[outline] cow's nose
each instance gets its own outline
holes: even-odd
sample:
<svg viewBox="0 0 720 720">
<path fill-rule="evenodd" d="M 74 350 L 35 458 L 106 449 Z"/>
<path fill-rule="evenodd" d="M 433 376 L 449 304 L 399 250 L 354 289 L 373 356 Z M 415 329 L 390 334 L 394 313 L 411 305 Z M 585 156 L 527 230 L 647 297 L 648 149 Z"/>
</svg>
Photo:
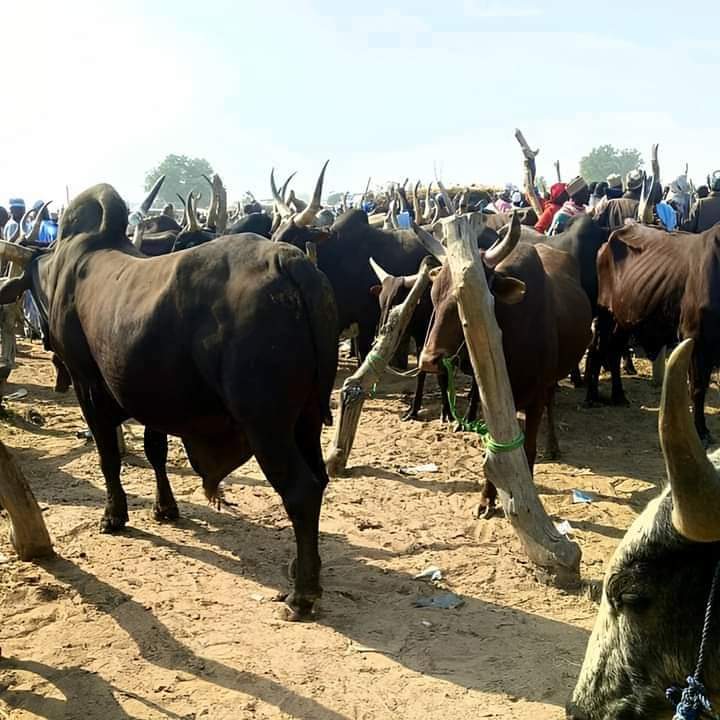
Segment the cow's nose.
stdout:
<svg viewBox="0 0 720 720">
<path fill-rule="evenodd" d="M 588 716 L 584 713 L 570 700 L 566 705 L 566 720 L 588 720 Z"/>
<path fill-rule="evenodd" d="M 440 366 L 441 356 L 427 351 L 423 349 L 420 356 L 419 365 L 420 370 L 427 373 L 438 374 L 440 371 Z"/>
</svg>

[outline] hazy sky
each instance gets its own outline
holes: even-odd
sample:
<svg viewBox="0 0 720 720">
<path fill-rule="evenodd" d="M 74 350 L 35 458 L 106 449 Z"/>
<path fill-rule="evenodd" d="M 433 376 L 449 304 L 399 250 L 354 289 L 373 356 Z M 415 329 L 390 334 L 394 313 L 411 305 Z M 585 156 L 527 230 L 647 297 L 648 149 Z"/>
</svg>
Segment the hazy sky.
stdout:
<svg viewBox="0 0 720 720">
<path fill-rule="evenodd" d="M 131 201 L 141 197 L 144 173 L 170 152 L 206 157 L 224 178 L 232 200 L 248 189 L 265 198 L 271 165 L 283 176 L 298 169 L 297 190 L 308 190 L 325 158 L 330 158 L 326 189 L 361 190 L 369 174 L 377 181 L 432 177 L 434 163 L 447 183 L 520 181 L 520 155 L 512 130 L 521 127 L 532 145 L 540 145 L 539 172 L 551 178 L 553 160 L 560 159 L 565 178 L 576 172 L 579 158 L 594 145 L 636 146 L 645 154 L 658 141 L 664 180 L 678 174 L 687 161 L 697 182 L 720 164 L 716 78 L 720 77 L 720 46 L 716 38 L 720 12 L 710 3 L 591 2 L 464 0 L 353 3 L 342 0 L 173 0 L 25 0 L 3 4 L 0 55 L 5 81 L 0 128 L 0 204 L 17 193 L 30 202 L 38 198 L 63 199 L 67 183 L 72 195 L 99 181 L 111 182 Z"/>
</svg>

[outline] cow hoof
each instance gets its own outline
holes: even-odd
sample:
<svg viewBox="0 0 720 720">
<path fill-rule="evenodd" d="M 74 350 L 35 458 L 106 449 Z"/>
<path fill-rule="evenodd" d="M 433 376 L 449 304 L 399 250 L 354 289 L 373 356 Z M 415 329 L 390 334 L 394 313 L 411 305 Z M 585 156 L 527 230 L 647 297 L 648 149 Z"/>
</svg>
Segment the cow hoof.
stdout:
<svg viewBox="0 0 720 720">
<path fill-rule="evenodd" d="M 172 505 L 164 507 L 156 503 L 153 507 L 153 515 L 155 520 L 160 521 L 176 521 L 180 517 L 177 505 Z"/>
<path fill-rule="evenodd" d="M 125 527 L 128 520 L 128 516 L 114 516 L 106 515 L 101 519 L 100 526 L 100 533 L 112 533 L 122 531 Z"/>
<path fill-rule="evenodd" d="M 415 412 L 411 409 L 401 416 L 401 421 L 405 422 L 410 421 L 415 421 L 419 420 L 419 416 L 417 412 Z"/>
<path fill-rule="evenodd" d="M 279 607 L 278 614 L 280 619 L 289 622 L 306 622 L 315 620 L 318 616 L 319 612 L 319 598 L 308 598 L 299 596 L 292 592 L 285 600 L 284 604 Z"/>
<path fill-rule="evenodd" d="M 489 520 L 494 516 L 496 509 L 495 505 L 491 505 L 483 506 L 482 504 L 478 506 L 477 515 L 478 518 L 484 520 Z"/>
</svg>

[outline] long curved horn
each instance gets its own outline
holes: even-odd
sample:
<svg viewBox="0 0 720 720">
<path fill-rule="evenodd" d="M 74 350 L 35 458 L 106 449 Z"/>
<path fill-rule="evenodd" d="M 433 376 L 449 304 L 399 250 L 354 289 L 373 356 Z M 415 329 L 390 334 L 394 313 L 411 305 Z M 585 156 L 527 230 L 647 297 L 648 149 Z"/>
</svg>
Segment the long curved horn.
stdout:
<svg viewBox="0 0 720 720">
<path fill-rule="evenodd" d="M 498 241 L 488 250 L 484 254 L 484 262 L 488 267 L 493 268 L 497 266 L 502 260 L 509 256 L 512 251 L 516 246 L 521 236 L 521 229 L 519 217 L 517 213 L 513 212 L 511 218 L 505 237 Z"/>
<path fill-rule="evenodd" d="M 21 242 L 26 243 L 37 243 L 39 237 L 40 227 L 42 222 L 41 217 L 47 207 L 51 204 L 52 200 L 51 200 L 44 203 L 40 209 L 37 212 L 31 229 L 27 236 L 25 236 Z"/>
<path fill-rule="evenodd" d="M 219 175 L 215 174 L 214 179 L 214 185 L 216 209 L 215 220 L 215 227 L 217 235 L 221 235 L 226 232 L 228 219 L 227 196 L 227 192 L 223 183 Z"/>
<path fill-rule="evenodd" d="M 202 176 L 209 184 L 211 189 L 211 195 L 208 213 L 205 223 L 206 227 L 215 227 L 217 218 L 217 214 L 216 205 L 217 201 L 216 190 L 214 180 L 210 180 L 204 173 Z"/>
<path fill-rule="evenodd" d="M 289 184 L 294 177 L 297 173 L 297 171 L 293 171 L 290 175 L 285 181 L 282 185 L 280 190 L 280 194 L 283 200 L 283 201 L 287 202 L 287 191 Z"/>
<path fill-rule="evenodd" d="M 183 216 L 182 227 L 184 227 L 187 223 L 188 218 L 186 200 L 177 192 L 176 195 L 183 207 Z"/>
<path fill-rule="evenodd" d="M 718 512 L 720 505 L 720 485 L 717 474 L 707 456 L 696 430 L 689 411 L 688 372 L 693 351 L 694 340 L 688 339 L 681 343 L 670 356 L 666 368 L 659 414 L 659 434 L 673 500 L 672 520 L 675 527 L 686 538 L 700 542 L 713 542 L 720 539 L 720 524 Z"/>
<path fill-rule="evenodd" d="M 278 207 L 278 214 L 282 217 L 287 217 L 293 214 L 292 211 L 285 202 L 283 198 L 278 192 L 274 176 L 274 168 L 272 168 L 270 178 L 271 190 L 277 209 Z"/>
<path fill-rule="evenodd" d="M 392 277 L 389 273 L 384 270 L 371 256 L 369 259 L 369 263 L 380 283 L 382 283 L 388 278 Z"/>
<path fill-rule="evenodd" d="M 0 240 L 0 260 L 16 263 L 22 267 L 27 266 L 34 256 L 34 252 L 30 249 L 17 244 L 13 241 L 8 241 Z"/>
<path fill-rule="evenodd" d="M 442 196 L 446 204 L 447 210 L 451 215 L 456 213 L 455 206 L 441 180 L 439 179 L 436 180 Z"/>
<path fill-rule="evenodd" d="M 398 211 L 399 203 L 397 188 L 390 205 L 391 209 L 390 218 L 392 226 L 394 230 L 399 230 L 399 225 L 397 221 L 396 215 Z"/>
<path fill-rule="evenodd" d="M 360 201 L 360 209 L 362 209 L 370 187 L 372 177 L 370 176 L 368 179 L 365 189 Z"/>
<path fill-rule="evenodd" d="M 652 200 L 653 192 L 657 183 L 654 177 L 645 175 L 642 185 L 640 201 L 638 207 L 638 215 L 640 223 L 651 224 L 653 220 L 653 205 Z"/>
<path fill-rule="evenodd" d="M 296 226 L 307 226 L 311 224 L 317 214 L 321 209 L 321 197 L 325 173 L 329 160 L 327 160 L 324 165 L 318 178 L 313 195 L 311 203 L 300 213 L 293 219 Z"/>
<path fill-rule="evenodd" d="M 419 188 L 421 183 L 419 179 L 415 185 L 413 191 L 413 210 L 414 218 L 416 222 L 420 221 L 422 218 L 421 213 L 421 209 L 418 194 Z"/>
<path fill-rule="evenodd" d="M 144 215 L 148 213 L 153 204 L 166 177 L 165 175 L 161 175 L 155 182 L 140 206 L 140 212 Z"/>
<path fill-rule="evenodd" d="M 197 218 L 195 206 L 195 198 L 192 192 L 188 194 L 187 207 L 187 216 L 188 214 L 187 232 L 197 232 L 200 228 Z"/>
<path fill-rule="evenodd" d="M 425 208 L 423 219 L 428 223 L 431 219 L 431 202 L 430 204 L 431 196 L 431 191 L 432 181 L 430 181 L 426 187 Z"/>
<path fill-rule="evenodd" d="M 444 262 L 446 257 L 446 249 L 433 235 L 413 221 L 412 227 L 421 245 L 432 255 L 441 262 Z"/>
</svg>

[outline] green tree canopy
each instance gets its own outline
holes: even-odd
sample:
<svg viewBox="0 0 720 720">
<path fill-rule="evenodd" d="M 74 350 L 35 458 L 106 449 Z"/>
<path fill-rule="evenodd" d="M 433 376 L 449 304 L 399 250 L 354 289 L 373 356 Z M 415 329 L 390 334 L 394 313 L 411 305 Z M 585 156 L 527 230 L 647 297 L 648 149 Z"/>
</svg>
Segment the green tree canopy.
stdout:
<svg viewBox="0 0 720 720">
<path fill-rule="evenodd" d="M 617 149 L 611 145 L 602 145 L 592 149 L 589 154 L 580 159 L 580 173 L 587 182 L 606 180 L 608 175 L 616 173 L 624 177 L 628 172 L 640 168 L 643 164 L 640 151 L 633 148 Z"/>
<path fill-rule="evenodd" d="M 168 154 L 160 164 L 146 173 L 145 178 L 145 190 L 149 191 L 159 176 L 165 174 L 166 178 L 160 191 L 156 202 L 160 204 L 171 202 L 177 204 L 176 194 L 180 194 L 184 199 L 192 191 L 196 193 L 201 193 L 204 199 L 209 201 L 210 193 L 210 188 L 201 175 L 205 174 L 209 177 L 213 172 L 213 168 L 205 158 L 191 158 L 184 155 Z"/>
</svg>

